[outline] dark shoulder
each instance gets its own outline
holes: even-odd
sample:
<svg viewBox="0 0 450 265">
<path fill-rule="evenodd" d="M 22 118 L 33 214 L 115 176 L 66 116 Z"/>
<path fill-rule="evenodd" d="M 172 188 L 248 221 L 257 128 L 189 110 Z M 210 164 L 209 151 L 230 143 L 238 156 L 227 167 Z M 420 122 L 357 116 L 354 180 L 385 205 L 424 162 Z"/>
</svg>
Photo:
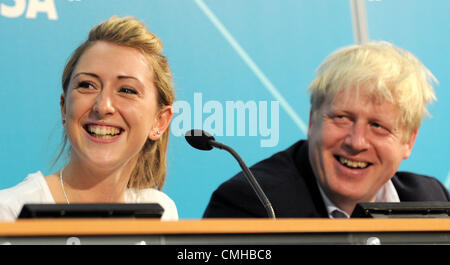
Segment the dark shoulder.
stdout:
<svg viewBox="0 0 450 265">
<path fill-rule="evenodd" d="M 271 202 L 274 206 L 281 205 L 289 205 L 286 201 L 292 201 L 294 196 L 305 193 L 296 191 L 296 182 L 299 175 L 295 161 L 296 154 L 304 141 L 300 141 L 285 150 L 279 152 L 251 166 L 250 170 L 253 174 Z M 204 217 L 266 217 L 267 214 L 247 180 L 244 174 L 240 172 L 220 185 L 213 193 L 210 201 L 205 212 Z"/>
<path fill-rule="evenodd" d="M 297 152 L 302 145 L 307 143 L 304 141 L 299 141 L 288 148 L 282 151 L 278 152 L 267 158 L 258 162 L 250 167 L 251 171 L 260 183 L 261 185 L 265 185 L 266 183 L 270 183 L 270 186 L 274 186 L 279 185 L 283 183 L 293 181 L 298 173 L 297 164 L 295 161 Z M 237 182 L 247 182 L 243 173 L 240 172 L 226 182 L 225 183 L 233 184 Z"/>
<path fill-rule="evenodd" d="M 441 182 L 437 179 L 433 177 L 425 175 L 418 174 L 410 172 L 397 172 L 395 176 L 392 179 L 394 185 L 399 195 L 401 201 L 450 201 L 450 196 L 448 191 Z"/>
</svg>

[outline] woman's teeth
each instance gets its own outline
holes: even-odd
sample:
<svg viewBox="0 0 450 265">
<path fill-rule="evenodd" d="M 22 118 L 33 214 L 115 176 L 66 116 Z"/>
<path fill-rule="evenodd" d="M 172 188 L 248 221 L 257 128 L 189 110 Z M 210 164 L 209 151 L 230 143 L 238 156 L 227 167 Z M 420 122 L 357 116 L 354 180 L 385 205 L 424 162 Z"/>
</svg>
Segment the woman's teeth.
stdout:
<svg viewBox="0 0 450 265">
<path fill-rule="evenodd" d="M 110 139 L 119 134 L 120 134 L 121 130 L 119 128 L 107 126 L 92 125 L 88 125 L 87 124 L 86 129 L 92 136 L 103 139 Z"/>
<path fill-rule="evenodd" d="M 339 162 L 344 165 L 348 167 L 355 168 L 364 168 L 368 167 L 369 163 L 365 162 L 357 161 L 353 161 L 348 159 L 341 156 L 339 156 Z"/>
</svg>

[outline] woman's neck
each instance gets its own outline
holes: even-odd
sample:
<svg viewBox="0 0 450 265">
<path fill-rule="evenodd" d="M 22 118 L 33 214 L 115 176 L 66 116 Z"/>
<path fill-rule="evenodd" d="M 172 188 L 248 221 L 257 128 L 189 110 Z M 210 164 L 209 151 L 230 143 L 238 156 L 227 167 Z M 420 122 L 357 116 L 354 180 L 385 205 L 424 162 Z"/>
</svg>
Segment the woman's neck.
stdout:
<svg viewBox="0 0 450 265">
<path fill-rule="evenodd" d="M 62 172 L 62 177 L 64 190 L 70 203 L 83 203 L 96 202 L 100 203 L 105 202 L 115 202 L 120 203 L 125 201 L 125 193 L 129 179 L 134 167 L 126 166 L 115 168 L 100 168 L 93 166 L 86 165 L 85 163 L 78 163 L 76 159 L 72 159 L 64 168 Z"/>
</svg>

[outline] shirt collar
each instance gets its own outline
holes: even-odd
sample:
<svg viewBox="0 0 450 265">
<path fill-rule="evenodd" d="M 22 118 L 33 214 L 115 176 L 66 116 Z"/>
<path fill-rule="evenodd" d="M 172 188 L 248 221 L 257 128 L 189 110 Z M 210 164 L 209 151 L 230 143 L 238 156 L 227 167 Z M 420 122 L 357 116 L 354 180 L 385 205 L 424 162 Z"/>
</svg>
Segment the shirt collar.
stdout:
<svg viewBox="0 0 450 265">
<path fill-rule="evenodd" d="M 376 196 L 375 202 L 400 202 L 400 200 L 397 192 L 391 180 L 387 182 L 381 187 Z M 351 218 L 350 217 L 347 213 L 336 206 L 326 195 L 319 183 L 317 183 L 319 188 L 320 193 L 322 197 L 326 207 L 329 218 L 333 218 L 331 213 L 336 210 L 340 212 L 346 216 L 347 218 Z"/>
</svg>

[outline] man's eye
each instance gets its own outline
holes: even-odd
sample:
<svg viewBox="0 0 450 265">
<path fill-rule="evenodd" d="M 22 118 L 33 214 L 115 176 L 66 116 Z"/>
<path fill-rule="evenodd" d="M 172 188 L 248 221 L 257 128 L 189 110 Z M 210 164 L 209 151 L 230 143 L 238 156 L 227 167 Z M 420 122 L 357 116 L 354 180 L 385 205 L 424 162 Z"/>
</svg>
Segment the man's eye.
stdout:
<svg viewBox="0 0 450 265">
<path fill-rule="evenodd" d="M 348 116 L 343 115 L 335 115 L 334 118 L 335 121 L 340 121 L 338 122 L 347 121 L 350 120 L 346 117 Z"/>
<path fill-rule="evenodd" d="M 374 128 L 379 129 L 387 130 L 386 127 L 385 127 L 382 125 L 376 122 L 374 122 L 371 124 Z"/>
<path fill-rule="evenodd" d="M 374 122 L 372 123 L 371 124 L 371 125 L 374 129 L 374 131 L 381 135 L 385 135 L 391 132 L 390 131 L 390 130 L 382 125 L 378 123 Z"/>
<path fill-rule="evenodd" d="M 377 123 L 372 123 L 372 126 L 376 128 L 382 128 L 384 127 L 379 124 Z"/>
<path fill-rule="evenodd" d="M 384 126 L 378 123 L 374 122 L 371 124 L 375 129 L 377 129 L 379 131 L 388 131 Z"/>
<path fill-rule="evenodd" d="M 120 92 L 128 94 L 137 94 L 137 91 L 135 89 L 124 87 L 123 86 L 120 90 Z"/>
</svg>

